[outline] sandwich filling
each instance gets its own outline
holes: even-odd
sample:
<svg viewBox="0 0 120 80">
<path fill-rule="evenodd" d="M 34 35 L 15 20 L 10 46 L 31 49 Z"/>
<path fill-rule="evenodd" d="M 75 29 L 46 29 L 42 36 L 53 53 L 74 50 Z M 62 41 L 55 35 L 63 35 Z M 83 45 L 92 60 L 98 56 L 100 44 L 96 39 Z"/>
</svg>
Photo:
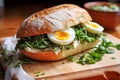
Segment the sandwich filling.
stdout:
<svg viewBox="0 0 120 80">
<path fill-rule="evenodd" d="M 73 26 L 70 27 L 72 28 L 68 28 L 63 30 L 58 31 L 48 34 L 39 35 L 27 37 L 20 38 L 18 41 L 17 45 L 16 46 L 16 50 L 17 48 L 22 49 L 24 49 L 31 52 L 45 51 L 52 50 L 56 52 L 57 55 L 60 51 L 65 50 L 67 50 L 72 48 L 76 48 L 78 44 L 86 43 L 95 42 L 96 40 L 100 40 L 99 39 L 102 35 L 102 31 L 104 30 L 103 27 L 102 27 L 96 23 L 94 22 L 87 22 L 89 23 L 80 24 Z"/>
</svg>

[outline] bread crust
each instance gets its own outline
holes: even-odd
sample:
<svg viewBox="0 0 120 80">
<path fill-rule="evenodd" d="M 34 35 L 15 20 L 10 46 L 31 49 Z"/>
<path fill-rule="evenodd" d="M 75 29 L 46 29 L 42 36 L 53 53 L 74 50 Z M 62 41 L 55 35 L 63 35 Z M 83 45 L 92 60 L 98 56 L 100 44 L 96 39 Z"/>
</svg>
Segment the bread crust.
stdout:
<svg viewBox="0 0 120 80">
<path fill-rule="evenodd" d="M 100 41 L 101 40 L 97 40 L 97 41 L 89 43 L 87 43 L 79 44 L 76 48 L 72 48 L 68 50 L 65 50 L 61 51 L 57 54 L 55 54 L 55 52 L 51 50 L 51 51 L 37 52 L 33 52 L 27 51 L 23 49 L 20 49 L 20 52 L 26 56 L 32 59 L 38 60 L 49 61 L 54 61 L 58 60 L 63 59 L 69 56 L 69 55 L 73 55 L 79 53 L 83 51 L 88 50 L 97 45 Z"/>
<path fill-rule="evenodd" d="M 19 29 L 18 30 L 17 34 L 17 38 L 24 37 L 33 36 L 37 35 L 50 33 L 55 31 L 67 28 L 77 24 L 87 22 L 92 20 L 90 16 L 86 10 L 82 8 L 79 7 L 79 6 L 72 4 L 64 4 L 60 5 L 49 8 L 43 10 L 35 13 L 33 14 L 23 21 Z"/>
</svg>

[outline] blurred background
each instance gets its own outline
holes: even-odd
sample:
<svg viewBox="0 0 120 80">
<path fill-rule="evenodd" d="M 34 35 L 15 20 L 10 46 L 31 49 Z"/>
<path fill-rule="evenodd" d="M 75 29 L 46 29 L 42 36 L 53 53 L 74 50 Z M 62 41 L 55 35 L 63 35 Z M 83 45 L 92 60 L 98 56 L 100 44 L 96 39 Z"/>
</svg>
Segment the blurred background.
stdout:
<svg viewBox="0 0 120 80">
<path fill-rule="evenodd" d="M 17 8 L 18 12 L 21 11 L 23 11 L 23 13 L 17 13 L 18 14 L 27 15 L 25 14 L 29 15 L 35 12 L 43 9 L 49 7 L 60 4 L 65 3 L 71 3 L 76 4 L 82 7 L 83 7 L 84 3 L 92 1 L 100 1 L 98 0 L 0 0 L 0 17 L 2 17 L 4 13 L 4 16 L 7 16 L 7 14 L 12 14 L 10 15 L 16 14 L 15 11 Z M 118 0 L 108 0 L 114 2 L 116 2 L 114 1 L 119 2 L 120 0 L 116 1 Z M 102 1 L 109 1 L 107 0 L 99 0 Z M 3 9 L 4 7 L 4 11 Z"/>
<path fill-rule="evenodd" d="M 7 16 L 8 14 L 12 15 L 17 13 L 15 13 L 16 8 L 18 12 L 22 11 L 24 13 L 18 13 L 16 14 L 27 15 L 25 14 L 29 15 L 35 12 L 43 9 L 49 7 L 60 4 L 67 3 L 71 3 L 76 4 L 82 7 L 83 7 L 84 3 L 92 1 L 109 1 L 116 2 L 120 2 L 120 0 L 0 0 L 0 17 L 2 17 L 4 13 L 4 16 Z"/>
<path fill-rule="evenodd" d="M 120 0 L 4 0 L 4 2 L 5 2 L 5 6 L 16 5 L 21 5 L 30 4 L 30 5 L 37 4 L 42 5 L 46 4 L 44 5 L 48 4 L 48 6 L 60 4 L 65 3 L 71 3 L 76 4 L 82 6 L 83 6 L 84 3 L 92 1 L 107 1 L 116 2 L 120 2 Z M 3 0 L 0 0 L 2 1 L 3 1 Z"/>
<path fill-rule="evenodd" d="M 2 30 L 2 34 L 0 34 L 2 36 L 8 35 L 6 36 L 14 35 L 10 33 L 12 32 L 16 33 L 16 31 L 20 25 L 23 20 L 32 14 L 45 8 L 46 8 L 60 4 L 66 3 L 70 3 L 79 5 L 79 6 L 83 7 L 83 6 L 86 2 L 97 1 L 107 1 L 109 0 L 4 0 L 0 0 L 0 33 Z M 120 3 L 120 0 L 110 0 L 109 1 L 114 2 Z M 13 29 L 13 26 L 17 26 L 15 27 Z M 8 30 L 6 33 L 6 29 Z M 4 32 L 3 30 L 4 28 Z"/>
<path fill-rule="evenodd" d="M 120 0 L 0 0 L 0 18 L 3 17 L 3 13 L 5 17 L 6 16 L 9 15 L 14 16 L 14 14 L 17 15 L 15 14 L 24 15 L 29 15 L 35 12 L 43 9 L 49 7 L 60 4 L 67 3 L 71 3 L 76 4 L 82 7 L 83 7 L 84 3 L 92 1 L 107 1 L 118 2 L 119 4 Z M 16 13 L 16 9 L 18 12 L 19 13 Z"/>
</svg>

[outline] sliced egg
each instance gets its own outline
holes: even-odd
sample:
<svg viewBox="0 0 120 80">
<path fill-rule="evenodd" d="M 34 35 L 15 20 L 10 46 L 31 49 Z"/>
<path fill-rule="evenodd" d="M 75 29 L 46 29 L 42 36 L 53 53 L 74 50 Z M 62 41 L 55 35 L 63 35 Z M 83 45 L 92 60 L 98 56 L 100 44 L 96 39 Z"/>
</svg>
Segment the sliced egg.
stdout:
<svg viewBox="0 0 120 80">
<path fill-rule="evenodd" d="M 72 28 L 69 28 L 62 30 L 54 32 L 54 33 L 47 34 L 48 37 L 50 41 L 56 44 L 62 45 L 66 45 L 71 43 L 75 38 L 75 32 Z"/>
<path fill-rule="evenodd" d="M 103 32 L 104 28 L 98 24 L 94 22 L 88 22 L 83 24 L 86 28 L 88 32 L 98 34 L 96 33 L 100 33 Z"/>
</svg>

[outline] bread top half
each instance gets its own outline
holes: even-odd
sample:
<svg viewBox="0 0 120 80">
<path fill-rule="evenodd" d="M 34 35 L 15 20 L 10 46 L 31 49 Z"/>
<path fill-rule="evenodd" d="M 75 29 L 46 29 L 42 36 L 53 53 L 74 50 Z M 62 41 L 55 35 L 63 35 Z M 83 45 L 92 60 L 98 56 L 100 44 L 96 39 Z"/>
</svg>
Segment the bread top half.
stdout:
<svg viewBox="0 0 120 80">
<path fill-rule="evenodd" d="M 63 4 L 61 5 L 56 6 L 49 8 L 45 9 L 41 11 L 39 11 L 33 14 L 23 21 L 19 29 L 18 30 L 16 36 L 17 34 L 17 38 L 32 36 L 40 35 L 42 34 L 46 34 L 60 30 L 71 27 L 72 26 L 76 25 L 80 23 L 84 23 L 92 20 L 91 16 L 90 16 L 86 10 L 76 5 L 72 4 Z"/>
</svg>

